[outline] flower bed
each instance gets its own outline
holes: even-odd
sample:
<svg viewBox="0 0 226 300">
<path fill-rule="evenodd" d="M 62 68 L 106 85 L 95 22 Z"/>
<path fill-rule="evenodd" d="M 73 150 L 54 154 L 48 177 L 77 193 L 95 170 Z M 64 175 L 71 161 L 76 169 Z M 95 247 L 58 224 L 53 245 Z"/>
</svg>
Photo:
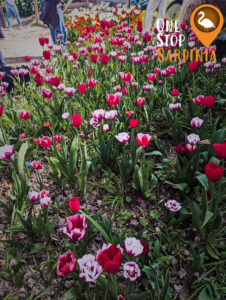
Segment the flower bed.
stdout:
<svg viewBox="0 0 226 300">
<path fill-rule="evenodd" d="M 225 193 L 224 160 L 226 156 L 226 148 L 223 111 L 225 103 L 225 58 L 222 63 L 196 61 L 190 62 L 159 62 L 155 36 L 148 33 L 142 34 L 142 20 L 126 14 L 122 21 L 97 19 L 97 23 L 93 24 L 89 16 L 76 18 L 77 25 L 72 21 L 68 26 L 70 42 L 66 43 L 67 50 L 62 53 L 62 45 L 52 46 L 47 38 L 40 38 L 39 42 L 43 49 L 43 61 L 33 60 L 28 69 L 12 70 L 14 89 L 8 93 L 4 73 L 0 72 L 1 84 L 0 119 L 1 123 L 0 148 L 1 184 L 4 239 L 2 239 L 0 276 L 4 282 L 1 297 L 8 295 L 8 299 L 82 299 L 178 299 L 214 299 L 224 298 L 223 267 L 225 256 L 223 250 L 223 200 Z M 192 32 L 183 25 L 183 29 L 189 35 L 187 49 L 203 49 Z M 29 73 L 31 82 L 25 83 L 25 77 Z M 215 47 L 209 47 L 209 55 Z"/>
</svg>

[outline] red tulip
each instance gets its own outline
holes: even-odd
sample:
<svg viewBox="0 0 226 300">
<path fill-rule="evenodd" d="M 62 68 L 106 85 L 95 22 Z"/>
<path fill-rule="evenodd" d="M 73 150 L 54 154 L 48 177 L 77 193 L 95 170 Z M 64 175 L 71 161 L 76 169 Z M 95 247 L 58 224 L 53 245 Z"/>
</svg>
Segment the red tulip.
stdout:
<svg viewBox="0 0 226 300">
<path fill-rule="evenodd" d="M 144 249 L 143 250 L 142 254 L 144 255 L 148 255 L 150 251 L 150 247 L 148 243 L 146 242 L 141 241 L 141 243 Z"/>
<path fill-rule="evenodd" d="M 30 73 L 34 75 L 39 73 L 38 68 L 34 66 L 31 66 L 29 69 Z"/>
<path fill-rule="evenodd" d="M 205 167 L 205 173 L 208 179 L 212 182 L 216 182 L 220 180 L 223 175 L 224 171 L 224 168 L 220 168 L 219 165 L 212 162 L 208 163 Z"/>
<path fill-rule="evenodd" d="M 39 144 L 39 139 L 33 139 L 33 141 L 35 144 Z"/>
<path fill-rule="evenodd" d="M 44 46 L 45 42 L 45 38 L 43 37 L 41 38 L 39 38 L 39 42 L 41 46 Z"/>
<path fill-rule="evenodd" d="M 93 70 L 88 70 L 88 74 L 90 77 L 93 73 Z"/>
<path fill-rule="evenodd" d="M 147 78 L 149 82 L 154 82 L 156 79 L 156 75 L 151 73 L 149 74 L 147 74 Z"/>
<path fill-rule="evenodd" d="M 174 95 L 174 97 L 178 96 L 179 92 L 179 90 L 177 89 L 173 89 L 171 93 L 173 97 Z"/>
<path fill-rule="evenodd" d="M 60 255 L 58 259 L 57 266 L 57 274 L 61 276 L 65 276 L 68 274 L 72 273 L 76 268 L 77 262 L 75 257 L 73 253 L 74 252 L 69 251 L 64 255 Z"/>
<path fill-rule="evenodd" d="M 98 55 L 96 54 L 92 54 L 91 53 L 90 58 L 93 63 L 96 63 L 98 58 Z"/>
<path fill-rule="evenodd" d="M 53 137 L 54 141 L 59 143 L 61 140 L 62 139 L 60 135 L 56 135 Z"/>
<path fill-rule="evenodd" d="M 178 145 L 178 147 L 177 145 L 175 149 L 176 151 L 180 156 L 184 156 L 186 154 L 186 150 L 182 145 Z"/>
<path fill-rule="evenodd" d="M 181 24 L 180 26 L 182 30 L 186 30 L 187 26 L 187 24 L 185 23 Z"/>
<path fill-rule="evenodd" d="M 72 114 L 72 126 L 76 128 L 80 127 L 80 126 L 82 123 L 82 119 L 80 114 Z"/>
<path fill-rule="evenodd" d="M 101 54 L 100 57 L 100 61 L 102 65 L 104 65 L 108 63 L 109 59 L 109 55 L 105 54 Z"/>
<path fill-rule="evenodd" d="M 74 197 L 70 198 L 68 205 L 69 208 L 72 213 L 78 212 L 80 209 L 80 203 L 78 199 L 79 198 L 72 198 Z"/>
<path fill-rule="evenodd" d="M 214 106 L 215 105 L 216 97 L 217 96 L 212 97 L 214 96 L 207 96 L 202 100 L 202 104 L 208 108 L 210 108 Z"/>
<path fill-rule="evenodd" d="M 0 105 L 0 116 L 2 116 L 3 112 L 3 105 Z"/>
<path fill-rule="evenodd" d="M 143 106 L 145 103 L 145 98 L 143 97 L 138 97 L 136 101 L 137 105 L 139 106 Z"/>
<path fill-rule="evenodd" d="M 86 92 L 87 86 L 86 84 L 78 84 L 78 91 L 82 94 L 84 94 Z"/>
<path fill-rule="evenodd" d="M 198 64 L 195 60 L 194 62 L 190 62 L 189 65 L 189 69 L 191 72 L 195 72 L 196 71 L 198 67 Z"/>
<path fill-rule="evenodd" d="M 140 147 L 147 147 L 151 141 L 152 140 L 152 136 L 148 134 L 138 133 L 136 136 L 136 138 L 137 142 Z"/>
<path fill-rule="evenodd" d="M 45 122 L 44 125 L 44 127 L 49 128 L 51 124 L 49 123 L 51 122 Z"/>
<path fill-rule="evenodd" d="M 72 55 L 74 59 L 78 59 L 78 55 L 79 56 L 77 52 L 72 52 L 71 55 Z"/>
<path fill-rule="evenodd" d="M 133 117 L 130 121 L 130 127 L 132 128 L 136 128 L 138 126 L 139 120 L 140 119 L 133 119 Z"/>
<path fill-rule="evenodd" d="M 114 245 L 109 244 L 109 245 L 104 244 L 104 245 L 101 250 L 100 249 L 97 253 L 97 260 L 98 262 L 106 272 L 113 274 L 114 274 L 119 270 L 122 260 L 122 249 L 119 247 L 117 247 Z"/>
<path fill-rule="evenodd" d="M 44 38 L 45 44 L 49 44 L 49 38 L 45 37 Z"/>
<path fill-rule="evenodd" d="M 187 144 L 186 143 L 185 148 L 188 152 L 195 152 L 197 150 L 197 146 L 195 145 Z"/>
<path fill-rule="evenodd" d="M 39 143 L 41 147 L 45 148 L 49 147 L 52 143 L 52 142 L 51 138 L 47 136 L 43 136 L 42 138 L 39 138 Z"/>
<path fill-rule="evenodd" d="M 25 56 L 24 59 L 24 61 L 30 61 L 31 57 L 30 59 L 30 56 Z"/>
<path fill-rule="evenodd" d="M 118 92 L 114 94 L 109 94 L 106 96 L 106 100 L 107 102 L 110 106 L 114 106 L 118 105 L 120 99 L 122 94 Z"/>
<path fill-rule="evenodd" d="M 18 113 L 21 120 L 25 120 L 29 119 L 30 115 L 30 112 L 28 111 L 23 110 L 19 110 Z"/>
<path fill-rule="evenodd" d="M 122 89 L 122 93 L 126 95 L 128 92 L 128 91 L 127 87 L 123 87 Z"/>
<path fill-rule="evenodd" d="M 58 87 L 61 81 L 61 78 L 59 77 L 51 77 L 50 80 L 50 84 L 53 86 Z"/>
<path fill-rule="evenodd" d="M 40 161 L 32 161 L 31 163 L 32 167 L 34 170 L 38 170 L 42 168 L 42 162 Z"/>
<path fill-rule="evenodd" d="M 53 68 L 49 66 L 47 66 L 46 69 L 46 73 L 51 74 L 49 73 L 53 73 Z"/>
<path fill-rule="evenodd" d="M 37 86 L 41 86 L 44 82 L 44 80 L 40 74 L 38 73 L 35 77 L 35 79 L 34 79 L 36 83 Z"/>
<path fill-rule="evenodd" d="M 46 50 L 44 51 L 43 52 L 43 56 L 46 60 L 50 60 L 51 59 L 51 55 L 50 51 Z"/>
<path fill-rule="evenodd" d="M 221 159 L 226 159 L 226 142 L 225 142 L 221 144 L 215 143 L 213 145 L 213 149 L 215 150 L 216 154 L 217 157 Z"/>
<path fill-rule="evenodd" d="M 52 97 L 52 91 L 44 87 L 42 89 L 42 96 L 47 99 L 50 100 Z"/>
</svg>

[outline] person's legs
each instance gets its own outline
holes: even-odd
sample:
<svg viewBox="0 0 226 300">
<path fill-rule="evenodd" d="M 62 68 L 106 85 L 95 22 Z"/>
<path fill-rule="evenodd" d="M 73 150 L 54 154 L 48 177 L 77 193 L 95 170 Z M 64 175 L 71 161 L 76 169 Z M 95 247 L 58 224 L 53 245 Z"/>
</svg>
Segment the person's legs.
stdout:
<svg viewBox="0 0 226 300">
<path fill-rule="evenodd" d="M 11 23 L 12 13 L 10 7 L 6 4 L 5 3 L 5 7 L 7 15 L 7 19 L 8 27 L 11 27 Z"/>
<path fill-rule="evenodd" d="M 64 23 L 64 17 L 63 12 L 61 7 L 58 8 L 59 19 L 60 17 L 59 23 L 60 27 L 60 31 L 59 34 L 60 32 L 63 36 L 62 42 L 63 41 L 65 43 L 67 39 L 67 36 Z"/>
<path fill-rule="evenodd" d="M 41 7 L 42 9 L 43 7 L 43 0 L 39 0 Z"/>
<path fill-rule="evenodd" d="M 1 50 L 0 53 L 0 67 L 5 67 L 6 66 Z"/>
<path fill-rule="evenodd" d="M 57 44 L 56 35 L 56 29 L 50 25 L 49 26 L 51 35 L 53 43 L 53 44 Z"/>
<path fill-rule="evenodd" d="M 4 28 L 6 28 L 6 25 L 4 15 L 2 8 L 1 6 L 0 8 L 0 25 Z"/>
<path fill-rule="evenodd" d="M 13 9 L 13 14 L 14 14 L 17 20 L 18 25 L 21 26 L 21 22 L 18 10 L 16 5 L 14 3 L 13 7 L 12 11 Z"/>
</svg>

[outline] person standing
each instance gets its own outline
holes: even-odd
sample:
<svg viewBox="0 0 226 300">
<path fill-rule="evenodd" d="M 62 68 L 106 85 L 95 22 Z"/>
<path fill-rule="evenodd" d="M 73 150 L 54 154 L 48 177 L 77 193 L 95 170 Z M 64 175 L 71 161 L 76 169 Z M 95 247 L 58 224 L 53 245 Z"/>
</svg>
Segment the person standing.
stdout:
<svg viewBox="0 0 226 300">
<path fill-rule="evenodd" d="M 11 28 L 11 21 L 13 14 L 16 18 L 17 22 L 19 26 L 20 29 L 21 27 L 21 22 L 19 14 L 17 7 L 15 3 L 15 0 L 5 0 L 5 10 L 6 8 L 7 17 L 8 27 Z"/>
<path fill-rule="evenodd" d="M 6 28 L 5 18 L 4 17 L 3 10 L 4 4 L 2 0 L 0 0 L 0 27 Z"/>
<path fill-rule="evenodd" d="M 152 27 L 153 18 L 155 11 L 158 11 L 158 15 L 156 19 L 156 21 L 160 18 L 164 19 L 165 18 L 166 8 L 166 0 L 149 0 L 147 7 L 145 16 L 143 24 L 143 32 L 148 31 L 150 31 Z"/>
<path fill-rule="evenodd" d="M 52 39 L 54 44 L 57 44 L 57 36 L 62 33 L 62 42 L 65 43 L 67 39 L 66 31 L 65 28 L 64 24 L 63 7 L 61 0 L 44 0 L 42 12 L 40 18 L 43 22 L 49 26 Z"/>
</svg>

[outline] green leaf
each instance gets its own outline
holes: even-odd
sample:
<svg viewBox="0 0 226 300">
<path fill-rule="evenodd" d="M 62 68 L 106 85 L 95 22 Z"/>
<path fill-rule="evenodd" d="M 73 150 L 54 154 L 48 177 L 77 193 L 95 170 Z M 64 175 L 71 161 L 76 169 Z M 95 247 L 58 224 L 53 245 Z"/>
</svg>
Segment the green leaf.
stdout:
<svg viewBox="0 0 226 300">
<path fill-rule="evenodd" d="M 206 175 L 204 174 L 200 174 L 202 175 L 196 176 L 197 181 L 198 180 L 199 181 L 206 191 L 208 191 L 208 179 Z"/>
<path fill-rule="evenodd" d="M 169 277 L 169 273 L 168 268 L 166 272 L 166 273 L 164 286 L 162 294 L 160 300 L 166 300 L 167 298 L 168 291 L 169 287 L 169 279 L 170 281 Z"/>
<path fill-rule="evenodd" d="M 206 293 L 208 292 L 206 292 L 207 290 L 206 286 L 204 289 L 202 289 L 201 293 L 199 295 L 198 300 L 214 300 L 216 299 L 212 296 Z"/>
<path fill-rule="evenodd" d="M 145 156 L 163 156 L 163 154 L 159 151 L 151 151 L 153 152 L 146 153 Z"/>
<path fill-rule="evenodd" d="M 19 175 L 21 175 L 22 177 L 24 165 L 25 155 L 28 149 L 29 145 L 28 143 L 25 143 L 21 145 L 18 155 L 17 162 L 18 171 Z"/>
<path fill-rule="evenodd" d="M 203 223 L 200 228 L 203 228 L 209 221 L 212 217 L 213 215 L 213 213 L 209 211 L 207 211 L 205 217 L 204 221 L 203 222 Z"/>
<path fill-rule="evenodd" d="M 79 147 L 79 140 L 77 136 L 75 136 L 72 142 L 72 143 L 69 156 L 69 163 L 70 169 L 73 173 L 76 168 L 77 158 L 77 154 Z"/>
<path fill-rule="evenodd" d="M 110 243 L 110 238 L 102 227 L 89 215 L 84 212 L 85 211 L 80 210 L 81 213 L 84 214 L 87 219 L 98 229 L 105 239 L 107 243 Z"/>
<path fill-rule="evenodd" d="M 188 186 L 188 184 L 187 183 L 183 183 L 175 184 L 168 181 L 165 181 L 165 183 L 169 184 L 171 186 L 175 189 L 180 189 L 178 190 L 184 191 Z"/>
<path fill-rule="evenodd" d="M 37 296 L 34 298 L 34 300 L 41 299 L 39 298 L 43 299 L 45 298 L 41 298 L 44 296 L 49 293 L 49 292 L 55 288 L 55 285 L 52 285 L 50 286 L 43 291 Z"/>
<path fill-rule="evenodd" d="M 215 250 L 216 249 L 211 246 L 211 245 L 207 245 L 207 247 L 206 248 L 209 254 L 209 255 L 218 260 L 220 259 Z"/>
<path fill-rule="evenodd" d="M 201 213 L 199 206 L 194 202 L 193 201 L 192 208 L 192 218 L 193 226 L 198 230 L 200 229 L 200 225 Z"/>
</svg>

